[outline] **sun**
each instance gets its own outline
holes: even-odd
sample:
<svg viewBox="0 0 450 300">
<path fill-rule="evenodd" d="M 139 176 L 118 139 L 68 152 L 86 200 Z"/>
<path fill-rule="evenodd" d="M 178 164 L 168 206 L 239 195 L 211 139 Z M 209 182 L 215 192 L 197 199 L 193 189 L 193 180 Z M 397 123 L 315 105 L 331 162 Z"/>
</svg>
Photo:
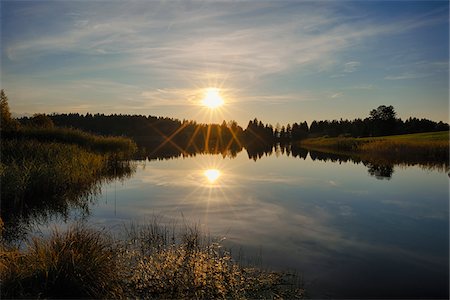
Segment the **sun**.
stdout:
<svg viewBox="0 0 450 300">
<path fill-rule="evenodd" d="M 202 101 L 202 105 L 203 105 L 211 109 L 215 109 L 223 105 L 224 101 L 220 94 L 220 90 L 216 88 L 209 88 L 205 90 L 205 95 Z"/>
</svg>

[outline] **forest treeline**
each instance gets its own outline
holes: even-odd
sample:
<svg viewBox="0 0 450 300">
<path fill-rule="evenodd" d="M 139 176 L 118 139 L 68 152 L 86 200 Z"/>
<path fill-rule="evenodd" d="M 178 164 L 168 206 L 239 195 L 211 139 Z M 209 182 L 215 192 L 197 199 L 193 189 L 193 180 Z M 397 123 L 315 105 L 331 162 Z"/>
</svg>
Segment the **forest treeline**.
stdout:
<svg viewBox="0 0 450 300">
<path fill-rule="evenodd" d="M 84 114 L 72 113 L 68 114 L 36 115 L 32 117 L 24 117 L 18 120 L 24 125 L 43 127 L 50 126 L 71 127 L 102 135 L 119 135 L 133 138 L 141 146 L 154 147 L 155 144 L 162 148 L 166 145 L 179 147 L 187 151 L 191 150 L 199 152 L 223 148 L 240 150 L 243 146 L 248 147 L 293 142 L 308 138 L 325 136 L 332 137 L 370 137 L 449 130 L 449 125 L 441 121 L 437 122 L 428 119 L 411 117 L 405 120 L 396 117 L 396 113 L 393 107 L 383 105 L 369 112 L 369 116 L 363 119 L 359 118 L 352 120 L 347 119 L 314 121 L 309 125 L 306 121 L 283 125 L 265 124 L 256 118 L 250 121 L 245 129 L 238 125 L 235 121 L 223 122 L 219 124 L 208 124 L 187 120 L 180 120 L 172 118 L 151 116 L 114 114 L 110 115 L 98 114 Z"/>
<path fill-rule="evenodd" d="M 309 126 L 307 121 L 280 126 L 279 124 L 275 127 L 269 124 L 264 124 L 256 119 L 250 121 L 245 131 L 248 135 L 261 137 L 265 140 L 271 140 L 275 142 L 289 142 L 296 141 L 308 138 L 323 137 L 336 137 L 340 136 L 347 137 L 371 137 L 395 135 L 449 130 L 449 125 L 441 121 L 437 122 L 422 118 L 422 119 L 411 117 L 404 121 L 396 117 L 396 113 L 393 106 L 388 106 L 382 105 L 377 108 L 370 111 L 369 116 L 363 119 L 359 118 L 352 120 L 343 119 L 330 121 L 326 120 L 322 121 L 313 121 Z"/>
<path fill-rule="evenodd" d="M 109 115 L 88 113 L 83 115 L 78 113 L 60 114 L 36 114 L 31 117 L 23 117 L 17 120 L 12 117 L 9 111 L 8 98 L 2 88 L 0 104 L 1 129 L 4 135 L 9 132 L 18 132 L 21 126 L 28 128 L 51 128 L 55 126 L 60 127 L 73 128 L 92 133 L 107 136 L 123 136 L 131 138 L 140 146 L 151 150 L 155 153 L 160 152 L 166 148 L 175 148 L 184 153 L 202 153 L 219 152 L 221 148 L 233 152 L 239 152 L 243 147 L 247 148 L 258 147 L 259 152 L 267 145 L 267 151 L 271 151 L 273 145 L 278 143 L 285 144 L 302 140 L 307 138 L 324 137 L 373 137 L 449 130 L 449 125 L 441 121 L 437 122 L 426 119 L 420 119 L 411 117 L 404 121 L 397 117 L 393 106 L 382 105 L 370 111 L 369 116 L 363 119 L 359 118 L 352 120 L 313 121 L 310 125 L 305 121 L 281 126 L 264 123 L 256 118 L 250 121 L 244 130 L 236 121 L 224 121 L 220 124 L 207 124 L 189 120 L 179 120 L 174 118 L 138 115 L 114 114 Z"/>
</svg>

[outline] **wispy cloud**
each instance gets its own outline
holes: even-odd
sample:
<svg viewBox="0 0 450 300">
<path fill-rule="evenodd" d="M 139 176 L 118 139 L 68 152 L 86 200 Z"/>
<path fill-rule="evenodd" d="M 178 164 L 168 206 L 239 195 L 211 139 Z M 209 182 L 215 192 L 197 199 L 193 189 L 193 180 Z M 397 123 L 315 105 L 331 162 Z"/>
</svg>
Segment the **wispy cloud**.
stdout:
<svg viewBox="0 0 450 300">
<path fill-rule="evenodd" d="M 357 85 L 352 87 L 353 89 L 362 90 L 372 90 L 376 88 L 376 86 L 372 84 L 360 84 L 362 85 Z"/>
<path fill-rule="evenodd" d="M 372 84 L 358 84 L 360 85 L 356 85 L 348 87 L 347 89 L 352 90 L 371 90 L 375 89 L 375 86 Z"/>
<path fill-rule="evenodd" d="M 333 99 L 339 98 L 343 96 L 345 94 L 342 92 L 338 92 L 331 95 L 332 100 Z"/>
<path fill-rule="evenodd" d="M 390 75 L 385 77 L 384 79 L 389 80 L 402 80 L 413 79 L 417 79 L 426 77 L 430 76 L 430 74 L 422 73 L 423 74 L 417 73 L 403 73 L 399 75 Z"/>
<path fill-rule="evenodd" d="M 246 6 L 247 13 L 253 11 L 244 22 L 232 5 L 222 5 L 220 10 L 199 6 L 197 11 L 183 11 L 171 4 L 163 5 L 156 5 L 163 16 L 146 19 L 143 14 L 131 17 L 112 13 L 121 6 L 114 5 L 106 12 L 95 17 L 87 12 L 73 14 L 73 18 L 69 19 L 59 34 L 45 35 L 25 40 L 19 40 L 6 45 L 6 51 L 9 59 L 17 61 L 44 55 L 52 55 L 58 53 L 73 52 L 83 55 L 116 55 L 114 62 L 122 61 L 130 68 L 151 68 L 152 72 L 181 77 L 199 75 L 209 69 L 219 70 L 247 79 L 279 73 L 299 65 L 316 63 L 319 69 L 324 68 L 323 63 L 335 61 L 336 54 L 363 38 L 379 34 L 385 34 L 427 25 L 429 21 L 424 20 L 418 24 L 400 21 L 396 24 L 381 26 L 374 26 L 369 22 L 357 27 L 346 26 L 343 18 L 337 16 L 332 6 L 309 11 L 283 12 L 286 16 L 285 20 L 277 18 L 275 23 L 269 23 L 255 12 L 261 9 L 261 5 Z M 349 73 L 356 71 L 361 64 L 357 61 L 351 61 L 344 64 L 344 72 Z M 268 11 L 277 5 L 264 4 L 266 18 L 274 18 Z M 151 4 L 145 5 L 141 4 L 143 10 L 148 11 Z"/>
<path fill-rule="evenodd" d="M 315 101 L 321 99 L 321 95 L 316 94 L 309 92 L 298 92 L 296 93 L 274 94 L 262 94 L 244 95 L 239 98 L 239 102 L 249 102 L 269 104 L 275 105 L 280 104 L 292 102 L 296 102 Z"/>
<path fill-rule="evenodd" d="M 414 63 L 404 64 L 391 67 L 391 69 L 402 70 L 406 70 L 408 71 L 399 72 L 399 74 L 391 75 L 386 76 L 384 79 L 389 80 L 397 80 L 418 79 L 432 76 L 437 75 L 441 76 L 443 74 L 448 74 L 449 66 L 448 61 L 435 61 L 431 62 L 427 61 L 419 61 Z"/>
<path fill-rule="evenodd" d="M 203 95 L 202 90 L 188 89 L 174 89 L 167 88 L 165 89 L 159 89 L 143 91 L 140 95 L 145 100 L 152 106 L 180 106 L 190 104 L 198 104 L 201 100 Z M 151 102 L 148 101 L 151 100 Z"/>
<path fill-rule="evenodd" d="M 355 72 L 361 65 L 361 63 L 357 61 L 351 61 L 344 64 L 344 72 L 349 73 Z"/>
</svg>

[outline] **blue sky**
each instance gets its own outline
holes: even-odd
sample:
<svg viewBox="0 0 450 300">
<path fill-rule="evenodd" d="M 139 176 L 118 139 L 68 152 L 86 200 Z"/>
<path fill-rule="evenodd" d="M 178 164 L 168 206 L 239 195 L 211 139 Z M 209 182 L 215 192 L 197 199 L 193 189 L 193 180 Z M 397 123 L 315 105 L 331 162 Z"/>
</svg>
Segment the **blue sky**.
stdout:
<svg viewBox="0 0 450 300">
<path fill-rule="evenodd" d="M 217 122 L 234 119 L 244 126 L 255 117 L 271 124 L 328 119 L 367 117 L 370 110 L 384 104 L 393 105 L 401 118 L 414 116 L 449 122 L 449 104 L 449 5 L 448 1 L 336 1 L 245 1 L 241 2 L 137 1 L 65 1 L 53 2 L 1 1 L 1 87 L 6 89 L 12 111 L 17 114 L 44 112 L 117 113 L 154 115 Z M 218 87 L 226 103 L 221 110 L 209 111 L 199 105 L 207 87 Z"/>
</svg>

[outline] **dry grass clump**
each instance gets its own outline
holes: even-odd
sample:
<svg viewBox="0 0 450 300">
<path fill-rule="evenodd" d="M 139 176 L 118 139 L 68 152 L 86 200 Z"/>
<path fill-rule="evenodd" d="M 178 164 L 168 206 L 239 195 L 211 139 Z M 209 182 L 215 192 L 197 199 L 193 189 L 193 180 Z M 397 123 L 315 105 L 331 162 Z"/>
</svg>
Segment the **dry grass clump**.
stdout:
<svg viewBox="0 0 450 300">
<path fill-rule="evenodd" d="M 232 264 L 229 256 L 221 256 L 212 246 L 208 249 L 189 249 L 184 245 L 179 246 L 173 246 L 157 251 L 153 255 L 140 257 L 130 279 L 130 284 L 134 286 L 137 294 L 140 298 L 168 298 L 172 299 L 185 298 L 239 298 L 242 294 L 242 274 L 236 264 Z"/>
<path fill-rule="evenodd" d="M 128 233 L 129 239 L 123 259 L 133 264 L 132 271 L 127 279 L 129 290 L 134 292 L 134 297 L 150 299 L 154 298 L 175 299 L 186 298 L 205 299 L 228 298 L 237 299 L 272 298 L 276 297 L 291 298 L 303 298 L 304 291 L 295 280 L 299 277 L 290 277 L 292 274 L 263 271 L 257 268 L 243 267 L 233 260 L 230 254 L 221 247 L 220 242 L 213 242 L 195 226 L 173 227 L 166 227 L 155 222 L 142 226 L 134 226 Z"/>
<path fill-rule="evenodd" d="M 244 268 L 235 263 L 229 254 L 221 253 L 215 244 L 206 248 L 194 250 L 182 245 L 160 250 L 150 256 L 141 257 L 138 261 L 129 283 L 134 286 L 135 296 L 148 299 L 156 298 L 173 299 L 189 298 L 204 299 L 230 298 L 234 299 L 277 298 L 302 298 L 304 291 L 290 281 L 289 275 L 281 273 L 264 271 L 256 268 Z"/>
<path fill-rule="evenodd" d="M 20 251 L 16 248 L 8 249 L 2 246 L 0 250 L 0 262 L 1 290 L 3 298 L 117 298 L 123 296 L 123 291 L 120 279 L 120 271 L 115 255 L 113 244 L 104 237 L 101 232 L 91 230 L 80 226 L 76 226 L 63 233 L 55 231 L 50 239 L 34 238 L 24 251 Z"/>
</svg>

